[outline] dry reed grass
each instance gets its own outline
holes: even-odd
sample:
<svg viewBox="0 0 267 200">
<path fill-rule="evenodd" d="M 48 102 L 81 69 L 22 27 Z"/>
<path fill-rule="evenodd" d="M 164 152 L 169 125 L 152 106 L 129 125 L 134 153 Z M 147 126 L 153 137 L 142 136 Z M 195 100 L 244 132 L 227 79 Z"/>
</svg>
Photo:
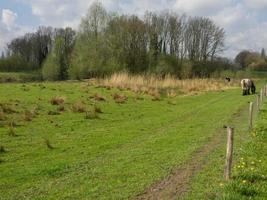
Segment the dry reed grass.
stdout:
<svg viewBox="0 0 267 200">
<path fill-rule="evenodd" d="M 149 94 L 153 96 L 158 96 L 158 91 L 165 91 L 168 97 L 173 97 L 177 95 L 176 91 L 186 94 L 205 91 L 215 91 L 228 89 L 233 87 L 239 85 L 239 81 L 232 81 L 229 83 L 222 79 L 202 79 L 198 78 L 194 79 L 188 79 L 180 80 L 176 78 L 169 75 L 164 78 L 158 77 L 154 75 L 130 75 L 127 73 L 119 73 L 111 75 L 113 76 L 103 79 L 98 79 L 96 83 L 104 87 L 112 87 L 120 89 L 127 89 L 138 93 L 142 93 Z"/>
</svg>

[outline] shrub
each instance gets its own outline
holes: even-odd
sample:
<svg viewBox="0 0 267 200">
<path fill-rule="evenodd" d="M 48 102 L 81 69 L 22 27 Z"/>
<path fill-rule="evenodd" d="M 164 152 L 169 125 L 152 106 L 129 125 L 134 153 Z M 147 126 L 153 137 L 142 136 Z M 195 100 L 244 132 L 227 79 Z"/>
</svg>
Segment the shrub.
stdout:
<svg viewBox="0 0 267 200">
<path fill-rule="evenodd" d="M 28 62 L 25 60 L 20 56 L 16 55 L 12 55 L 12 56 L 2 59 L 0 59 L 0 71 L 11 72 L 28 71 L 35 69 L 33 64 Z"/>
<path fill-rule="evenodd" d="M 159 59 L 159 60 L 155 68 L 155 73 L 161 75 L 174 74 L 178 74 L 180 66 L 179 66 L 177 58 L 173 57 L 175 56 L 166 55 L 162 55 Z"/>
<path fill-rule="evenodd" d="M 58 80 L 59 74 L 59 68 L 55 63 L 55 59 L 53 55 L 51 55 L 53 54 L 49 55 L 47 59 L 45 61 L 42 68 L 42 73 L 43 79 L 48 80 Z"/>
<path fill-rule="evenodd" d="M 180 77 L 184 79 L 192 78 L 193 76 L 193 67 L 191 62 L 187 61 L 188 62 L 184 62 L 181 66 L 180 73 Z"/>
</svg>

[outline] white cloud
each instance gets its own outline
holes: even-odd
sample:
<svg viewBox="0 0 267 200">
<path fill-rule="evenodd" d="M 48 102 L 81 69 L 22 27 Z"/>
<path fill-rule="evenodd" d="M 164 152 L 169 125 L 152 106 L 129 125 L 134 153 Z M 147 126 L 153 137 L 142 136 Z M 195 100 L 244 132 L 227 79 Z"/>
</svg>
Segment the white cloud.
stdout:
<svg viewBox="0 0 267 200">
<path fill-rule="evenodd" d="M 267 1 L 265 0 L 245 0 L 244 2 L 247 7 L 251 9 L 258 10 L 262 10 L 267 9 Z"/>
<path fill-rule="evenodd" d="M 17 17 L 17 14 L 12 11 L 8 9 L 3 9 L 2 12 L 2 20 L 1 18 L 2 23 L 6 25 L 8 27 L 9 27 L 13 26 Z"/>
<path fill-rule="evenodd" d="M 188 0 L 176 0 L 175 5 L 174 3 L 174 8 L 179 11 L 184 12 L 191 15 L 201 15 L 208 16 L 219 11 L 220 10 L 224 7 L 227 6 L 229 6 L 231 2 L 231 0 Z"/>
<path fill-rule="evenodd" d="M 17 13 L 16 13 L 11 10 L 7 9 L 3 9 L 1 10 L 0 27 L 0 54 L 5 48 L 7 43 L 11 41 L 14 38 L 22 35 L 28 32 L 32 31 L 32 29 L 28 27 L 21 26 L 15 23 L 18 16 Z"/>
<path fill-rule="evenodd" d="M 223 27 L 226 31 L 226 46 L 227 50 L 225 51 L 225 55 L 229 57 L 234 58 L 237 54 L 239 52 L 246 49 L 254 51 L 258 51 L 262 48 L 266 47 L 267 41 L 265 34 L 263 30 L 267 27 L 267 18 L 265 22 L 260 22 L 254 12 L 245 4 L 237 4 L 226 7 L 219 12 L 212 16 L 210 16 L 219 26 Z"/>
<path fill-rule="evenodd" d="M 77 1 L 69 0 L 21 0 L 25 3 L 29 4 L 32 10 L 32 14 L 38 17 L 42 20 L 43 25 L 60 26 L 71 26 L 76 28 L 79 24 L 81 17 L 85 15 L 87 11 L 90 6 L 95 0 L 75 0 Z M 121 13 L 134 14 L 142 15 L 146 10 L 150 10 L 155 11 L 159 10 L 172 8 L 176 0 L 153 0 L 155 1 L 149 0 L 129 0 L 125 1 L 119 0 L 99 0 L 105 7 L 109 11 L 117 11 Z"/>
</svg>

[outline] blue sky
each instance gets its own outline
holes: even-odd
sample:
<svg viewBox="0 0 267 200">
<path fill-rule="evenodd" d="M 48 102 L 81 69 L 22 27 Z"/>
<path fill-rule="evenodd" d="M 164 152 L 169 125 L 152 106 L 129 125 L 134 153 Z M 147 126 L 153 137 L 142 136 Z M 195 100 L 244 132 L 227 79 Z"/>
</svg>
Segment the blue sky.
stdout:
<svg viewBox="0 0 267 200">
<path fill-rule="evenodd" d="M 1 10 L 4 9 L 8 9 L 12 11 L 18 15 L 19 16 L 17 19 L 17 23 L 23 26 L 27 26 L 31 27 L 38 26 L 38 24 L 41 24 L 41 22 L 39 18 L 35 17 L 32 13 L 31 6 L 28 4 L 21 2 L 23 1 L 9 0 L 0 0 L 0 6 Z"/>
<path fill-rule="evenodd" d="M 267 48 L 267 0 L 100 0 L 108 11 L 117 11 L 121 13 L 126 13 L 142 15 L 146 10 L 157 11 L 166 9 L 170 9 L 180 14 L 185 14 L 195 16 L 207 16 L 214 20 L 216 24 L 224 28 L 226 32 L 226 50 L 224 55 L 230 57 L 234 57 L 236 53 L 244 49 L 260 51 L 261 48 Z M 59 27 L 63 27 L 70 26 L 74 28 L 78 27 L 81 18 L 86 12 L 93 0 L 0 0 L 0 52 L 4 49 L 6 43 L 13 38 L 35 30 L 41 25 Z"/>
</svg>

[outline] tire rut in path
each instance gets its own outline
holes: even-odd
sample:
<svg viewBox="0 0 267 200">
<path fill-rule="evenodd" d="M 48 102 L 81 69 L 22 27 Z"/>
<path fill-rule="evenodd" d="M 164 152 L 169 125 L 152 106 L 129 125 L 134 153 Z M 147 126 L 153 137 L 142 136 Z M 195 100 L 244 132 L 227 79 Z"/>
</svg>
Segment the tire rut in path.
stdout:
<svg viewBox="0 0 267 200">
<path fill-rule="evenodd" d="M 182 166 L 172 171 L 169 176 L 159 182 L 158 182 L 151 186 L 141 194 L 140 194 L 134 199 L 141 200 L 145 200 L 149 199 L 158 200 L 166 200 L 177 199 L 182 196 L 187 192 L 188 192 L 190 180 L 206 165 L 208 155 L 212 153 L 216 148 L 220 146 L 225 136 L 223 128 L 217 131 L 219 132 L 213 136 L 206 144 L 193 153 L 190 159 L 185 162 Z M 243 110 L 238 110 L 237 116 L 233 116 L 231 121 L 235 120 L 239 117 Z"/>
</svg>

